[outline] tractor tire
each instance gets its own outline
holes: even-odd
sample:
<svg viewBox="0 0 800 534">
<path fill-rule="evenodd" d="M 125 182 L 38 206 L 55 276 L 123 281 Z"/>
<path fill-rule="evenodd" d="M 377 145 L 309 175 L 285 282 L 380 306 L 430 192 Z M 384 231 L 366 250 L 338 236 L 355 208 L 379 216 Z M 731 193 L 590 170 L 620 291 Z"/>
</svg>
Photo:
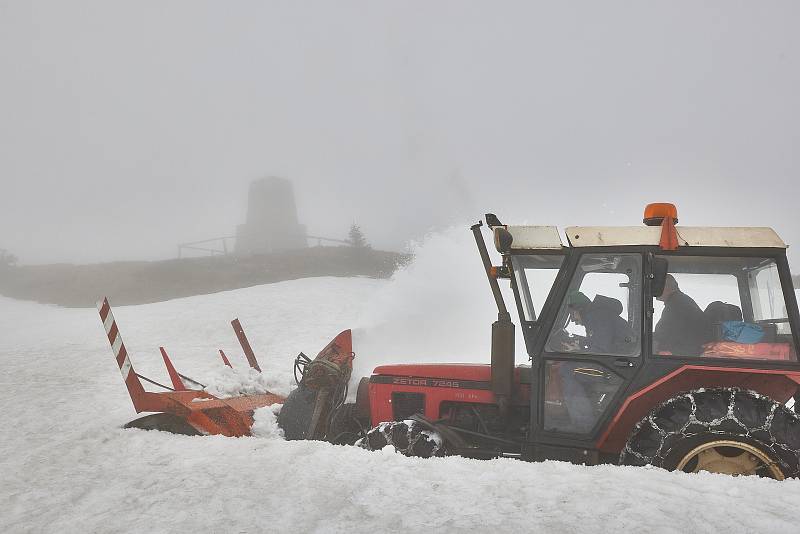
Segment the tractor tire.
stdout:
<svg viewBox="0 0 800 534">
<path fill-rule="evenodd" d="M 699 389 L 679 395 L 664 402 L 636 425 L 620 456 L 620 465 L 651 465 L 669 470 L 692 472 L 704 471 L 737 475 L 756 475 L 780 480 L 800 475 L 800 416 L 777 402 L 756 392 L 730 388 Z"/>
<path fill-rule="evenodd" d="M 302 384 L 290 393 L 286 398 L 277 418 L 277 422 L 279 426 L 283 431 L 286 440 L 302 440 L 307 439 L 308 430 L 316 404 L 317 396 L 317 391 L 309 388 Z"/>
<path fill-rule="evenodd" d="M 162 413 L 155 413 L 132 421 L 123 426 L 124 429 L 135 428 L 145 430 L 154 430 L 168 432 L 175 434 L 194 436 L 203 435 L 183 418 L 172 414 Z"/>
<path fill-rule="evenodd" d="M 370 430 L 365 437 L 358 441 L 356 445 L 371 451 L 380 450 L 387 446 L 391 446 L 398 452 L 406 456 L 423 458 L 440 457 L 446 454 L 443 438 L 438 433 L 424 428 L 417 422 L 410 420 L 398 421 L 385 422 Z"/>
<path fill-rule="evenodd" d="M 357 415 L 358 411 L 355 403 L 345 403 L 337 409 L 331 418 L 326 435 L 328 441 L 334 444 L 343 445 L 353 445 L 360 439 L 366 435 L 364 428 L 368 428 L 369 421 L 360 421 Z"/>
</svg>

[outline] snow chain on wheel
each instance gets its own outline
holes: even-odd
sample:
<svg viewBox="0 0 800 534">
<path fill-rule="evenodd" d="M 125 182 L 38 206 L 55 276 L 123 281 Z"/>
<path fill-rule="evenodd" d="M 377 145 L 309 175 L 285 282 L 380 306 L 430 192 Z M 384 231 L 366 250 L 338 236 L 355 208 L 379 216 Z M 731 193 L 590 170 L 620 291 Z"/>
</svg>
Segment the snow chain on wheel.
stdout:
<svg viewBox="0 0 800 534">
<path fill-rule="evenodd" d="M 636 425 L 620 456 L 620 464 L 635 465 L 651 465 L 671 470 L 680 469 L 687 472 L 695 472 L 701 470 L 731 474 L 753 474 L 778 479 L 800 476 L 800 416 L 772 399 L 754 392 L 732 388 L 698 389 L 679 395 L 664 402 Z"/>
<path fill-rule="evenodd" d="M 358 441 L 356 445 L 371 451 L 380 450 L 388 445 L 393 446 L 396 451 L 406 456 L 426 458 L 446 455 L 442 437 L 436 432 L 425 428 L 416 421 L 406 420 L 385 422 L 370 430 L 365 437 Z"/>
</svg>

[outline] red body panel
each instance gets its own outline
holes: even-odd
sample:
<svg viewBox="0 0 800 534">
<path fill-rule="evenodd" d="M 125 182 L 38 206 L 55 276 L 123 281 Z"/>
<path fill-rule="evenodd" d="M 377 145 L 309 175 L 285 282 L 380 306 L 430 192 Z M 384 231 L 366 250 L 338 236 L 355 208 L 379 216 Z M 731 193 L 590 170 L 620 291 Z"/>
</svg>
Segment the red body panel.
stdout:
<svg viewBox="0 0 800 534">
<path fill-rule="evenodd" d="M 371 420 L 373 426 L 385 421 L 393 421 L 393 411 L 391 401 L 392 392 L 425 393 L 425 416 L 435 420 L 441 417 L 441 403 L 446 402 L 493 404 L 497 402 L 490 388 L 491 366 L 486 364 L 401 364 L 376 367 L 369 385 L 369 393 Z M 514 393 L 512 399 L 512 404 L 527 405 L 530 400 L 530 385 L 520 383 L 520 368 L 515 370 Z"/>
<path fill-rule="evenodd" d="M 662 402 L 680 393 L 700 388 L 717 387 L 735 387 L 755 391 L 783 403 L 794 395 L 800 384 L 800 371 L 752 369 L 686 365 L 665 376 L 627 398 L 596 443 L 596 448 L 602 452 L 616 454 L 622 449 L 636 423 Z M 434 419 L 442 418 L 441 407 L 443 402 L 494 404 L 495 400 L 490 388 L 491 369 L 488 364 L 406 364 L 381 366 L 374 370 L 369 386 L 370 413 L 373 426 L 385 421 L 393 421 L 392 392 L 425 393 L 425 416 Z M 520 383 L 520 369 L 516 368 L 512 402 L 516 405 L 527 405 L 530 401 L 530 385 Z"/>
<path fill-rule="evenodd" d="M 680 393 L 700 388 L 721 387 L 735 387 L 755 391 L 782 403 L 787 402 L 796 391 L 800 382 L 800 371 L 730 368 L 688 365 L 680 368 L 627 398 L 597 442 L 595 447 L 603 452 L 616 454 L 622 450 L 635 424 L 662 402 Z"/>
</svg>

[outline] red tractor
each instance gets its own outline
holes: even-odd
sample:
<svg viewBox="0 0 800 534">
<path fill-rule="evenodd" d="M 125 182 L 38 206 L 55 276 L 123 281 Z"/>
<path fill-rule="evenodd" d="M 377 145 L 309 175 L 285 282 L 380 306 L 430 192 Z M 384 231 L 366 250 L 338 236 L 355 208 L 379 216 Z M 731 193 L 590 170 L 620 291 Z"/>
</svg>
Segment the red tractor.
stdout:
<svg viewBox="0 0 800 534">
<path fill-rule="evenodd" d="M 494 214 L 485 215 L 503 264 L 492 267 L 479 224 L 472 227 L 498 310 L 498 319 L 492 326 L 491 364 L 404 364 L 380 366 L 360 382 L 355 404 L 315 402 L 318 392 L 302 385 L 287 399 L 279 419 L 289 439 L 321 437 L 374 450 L 390 445 L 405 455 L 427 457 L 453 454 L 477 458 L 510 457 L 533 461 L 551 459 L 590 465 L 601 463 L 657 466 L 671 470 L 757 475 L 779 479 L 800 475 L 800 418 L 793 409 L 800 379 L 797 349 L 800 319 L 783 240 L 770 228 L 676 227 L 678 213 L 672 204 L 652 204 L 646 209 L 643 227 L 567 227 L 565 246 L 556 227 L 502 225 Z M 530 365 L 515 365 L 515 329 L 498 284 L 501 279 L 510 282 Z M 319 430 L 327 412 L 333 414 L 326 431 Z M 309 421 L 316 430 L 309 435 Z"/>
<path fill-rule="evenodd" d="M 800 318 L 783 240 L 770 228 L 677 227 L 677 211 L 672 204 L 652 204 L 646 208 L 643 227 L 567 227 L 565 246 L 556 227 L 502 225 L 495 215 L 485 215 L 503 264 L 492 267 L 479 222 L 472 228 L 499 313 L 492 327 L 491 364 L 407 364 L 380 366 L 360 381 L 355 403 L 345 403 L 353 356 L 350 331 L 341 332 L 312 360 L 301 353 L 294 364 L 299 386 L 287 398 L 269 393 L 228 398 L 213 397 L 201 384 L 177 372 L 162 348 L 172 388 L 135 373 L 107 299 L 99 302 L 99 312 L 111 349 L 137 412 L 155 412 L 125 426 L 190 434 L 250 435 L 255 409 L 283 402 L 278 421 L 288 439 L 318 439 L 358 445 L 373 450 L 391 446 L 405 455 L 427 457 L 451 454 L 477 458 L 511 457 L 526 460 L 554 459 L 589 465 L 601 463 L 648 465 L 689 472 L 703 471 L 782 478 L 800 476 L 800 418 L 795 400 L 800 400 L 800 364 L 797 353 Z M 509 280 L 530 365 L 515 365 L 515 328 L 499 288 L 499 280 Z M 231 322 L 251 367 L 261 370 L 239 322 Z M 157 393 L 144 390 L 142 380 L 169 391 Z M 202 388 L 190 390 L 183 380 Z"/>
</svg>

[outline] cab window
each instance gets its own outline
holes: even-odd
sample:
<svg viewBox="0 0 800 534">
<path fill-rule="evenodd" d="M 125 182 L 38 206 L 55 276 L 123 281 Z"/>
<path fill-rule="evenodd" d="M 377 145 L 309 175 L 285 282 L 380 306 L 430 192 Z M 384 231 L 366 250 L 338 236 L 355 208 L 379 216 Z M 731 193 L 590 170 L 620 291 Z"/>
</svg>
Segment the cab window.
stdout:
<svg viewBox="0 0 800 534">
<path fill-rule="evenodd" d="M 536 321 L 551 290 L 564 258 L 563 254 L 543 254 L 539 255 L 521 255 L 512 257 L 512 265 L 516 284 L 519 294 L 524 320 L 531 322 Z"/>
<path fill-rule="evenodd" d="M 585 254 L 581 258 L 577 269 L 571 281 L 546 345 L 546 351 L 553 353 L 599 354 L 621 356 L 639 356 L 640 350 L 641 255 L 637 254 Z"/>
<path fill-rule="evenodd" d="M 669 272 L 663 294 L 655 298 L 653 324 L 653 351 L 656 355 L 665 356 L 793 361 L 797 359 L 779 272 L 775 260 L 770 258 L 736 257 L 674 256 L 666 258 Z"/>
</svg>

